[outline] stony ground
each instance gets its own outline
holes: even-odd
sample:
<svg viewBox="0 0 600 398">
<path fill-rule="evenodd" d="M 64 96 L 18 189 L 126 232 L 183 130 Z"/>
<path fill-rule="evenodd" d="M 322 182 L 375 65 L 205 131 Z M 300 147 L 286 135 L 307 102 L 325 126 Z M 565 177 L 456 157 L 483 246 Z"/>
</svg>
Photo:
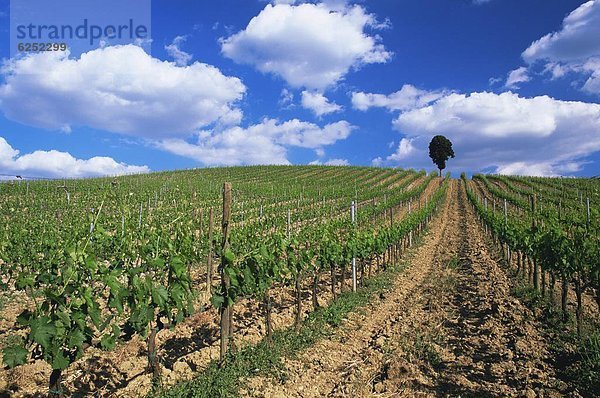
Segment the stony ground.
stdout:
<svg viewBox="0 0 600 398">
<path fill-rule="evenodd" d="M 250 380 L 246 395 L 260 397 L 408 397 L 431 396 L 474 397 L 535 397 L 578 396 L 570 387 L 558 379 L 548 339 L 533 313 L 509 292 L 512 281 L 499 263 L 468 202 L 461 181 L 452 181 L 443 208 L 431 225 L 420 246 L 410 250 L 406 258 L 407 268 L 398 275 L 393 288 L 368 307 L 351 315 L 331 337 L 298 354 L 297 358 L 285 360 L 288 378 L 283 382 L 258 377 Z M 135 339 L 108 353 L 92 350 L 64 375 L 69 391 L 80 391 L 73 396 L 137 397 L 149 390 L 150 378 L 145 367 L 145 345 L 140 339 Z M 217 311 L 209 310 L 197 314 L 172 331 L 166 330 L 159 335 L 166 384 L 190 378 L 218 354 Z M 37 361 L 9 372 L 0 370 L 0 396 L 38 396 L 45 388 L 49 371 L 47 364 Z M 240 303 L 235 318 L 240 342 L 256 342 L 265 334 L 257 303 Z M 279 309 L 274 315 L 274 325 L 279 328 L 289 324 L 293 318 L 293 303 L 291 292 L 283 291 L 276 298 Z M 326 304 L 330 299 L 327 286 L 328 278 L 324 276 L 321 303 Z M 407 209 L 401 208 L 394 214 L 401 219 Z M 436 186 L 431 185 L 425 195 L 431 194 Z"/>
<path fill-rule="evenodd" d="M 399 275 L 391 291 L 362 312 L 353 314 L 331 339 L 322 341 L 294 358 L 285 360 L 289 378 L 283 383 L 264 378 L 250 380 L 249 396 L 262 397 L 361 397 L 370 396 L 393 397 L 445 396 L 462 397 L 544 397 L 577 396 L 564 382 L 558 380 L 549 348 L 550 344 L 541 333 L 542 329 L 529 309 L 510 294 L 511 280 L 497 262 L 469 204 L 463 186 L 459 181 L 453 181 L 442 213 L 432 225 L 421 246 L 410 255 L 408 268 Z"/>
</svg>

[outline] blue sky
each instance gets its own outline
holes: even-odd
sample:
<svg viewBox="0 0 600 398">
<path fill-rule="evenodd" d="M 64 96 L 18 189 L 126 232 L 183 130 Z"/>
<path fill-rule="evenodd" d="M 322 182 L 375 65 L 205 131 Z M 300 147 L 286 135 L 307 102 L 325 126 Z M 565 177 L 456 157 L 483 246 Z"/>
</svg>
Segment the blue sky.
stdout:
<svg viewBox="0 0 600 398">
<path fill-rule="evenodd" d="M 220 2 L 152 1 L 151 54 L 134 45 L 117 46 L 107 43 L 84 54 L 39 54 L 10 58 L 10 3 L 0 0 L 0 55 L 4 64 L 0 78 L 0 174 L 60 177 L 73 177 L 235 164 L 341 164 L 395 166 L 433 169 L 426 147 L 432 136 L 443 133 L 453 141 L 457 158 L 449 161 L 448 171 L 484 172 L 515 174 L 592 176 L 600 172 L 600 1 L 549 0 L 390 0 L 350 2 L 334 0 L 322 2 L 225 0 Z"/>
</svg>

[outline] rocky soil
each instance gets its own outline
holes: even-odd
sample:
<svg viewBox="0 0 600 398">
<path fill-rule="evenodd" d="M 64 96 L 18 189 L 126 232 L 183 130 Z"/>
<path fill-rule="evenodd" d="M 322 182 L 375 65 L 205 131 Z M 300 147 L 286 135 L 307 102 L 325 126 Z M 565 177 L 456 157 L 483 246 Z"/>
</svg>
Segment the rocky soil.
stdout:
<svg viewBox="0 0 600 398">
<path fill-rule="evenodd" d="M 472 209 L 468 204 L 464 188 L 459 181 L 453 181 L 442 213 L 432 224 L 421 245 L 409 254 L 409 267 L 399 275 L 392 290 L 362 312 L 352 314 L 331 339 L 322 341 L 293 359 L 286 359 L 288 378 L 282 383 L 266 378 L 251 379 L 247 395 L 258 397 L 427 397 L 432 396 L 475 397 L 545 397 L 578 396 L 566 383 L 558 379 L 548 341 L 541 332 L 542 328 L 531 311 L 510 293 L 511 281 L 506 272 L 497 262 Z"/>
</svg>

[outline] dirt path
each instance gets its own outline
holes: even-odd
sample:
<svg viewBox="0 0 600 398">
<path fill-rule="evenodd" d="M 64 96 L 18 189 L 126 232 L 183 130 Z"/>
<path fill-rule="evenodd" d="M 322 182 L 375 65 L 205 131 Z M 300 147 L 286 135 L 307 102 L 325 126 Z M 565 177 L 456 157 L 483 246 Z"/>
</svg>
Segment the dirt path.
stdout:
<svg viewBox="0 0 600 398">
<path fill-rule="evenodd" d="M 345 324 L 328 340 L 323 340 L 294 359 L 285 360 L 289 378 L 282 384 L 269 379 L 252 379 L 249 395 L 259 397 L 360 397 L 369 396 L 394 397 L 437 396 L 492 397 L 500 396 L 549 397 L 566 395 L 567 386 L 557 380 L 548 353 L 548 344 L 541 335 L 532 314 L 521 302 L 510 295 L 510 281 L 491 255 L 459 181 L 453 181 L 444 208 L 432 225 L 421 246 L 409 253 L 410 266 L 399 275 L 392 290 L 361 313 L 352 314 Z"/>
</svg>

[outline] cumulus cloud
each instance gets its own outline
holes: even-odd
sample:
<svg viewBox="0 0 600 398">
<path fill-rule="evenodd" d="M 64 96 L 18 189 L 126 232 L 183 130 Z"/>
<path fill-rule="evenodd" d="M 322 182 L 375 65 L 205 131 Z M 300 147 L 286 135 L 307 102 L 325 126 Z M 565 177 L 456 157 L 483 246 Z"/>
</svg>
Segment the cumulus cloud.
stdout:
<svg viewBox="0 0 600 398">
<path fill-rule="evenodd" d="M 528 69 L 525 67 L 520 67 L 510 72 L 509 73 L 505 85 L 506 88 L 515 89 L 519 88 L 519 84 L 530 81 L 530 77 L 528 73 Z"/>
<path fill-rule="evenodd" d="M 287 157 L 287 151 L 289 147 L 295 147 L 319 150 L 323 147 L 345 139 L 349 136 L 354 127 L 346 121 L 340 121 L 326 125 L 322 128 L 314 124 L 294 119 L 281 123 L 274 119 L 265 119 L 260 123 L 244 128 L 238 126 L 229 128 L 222 131 L 205 131 L 198 134 L 197 141 L 193 143 L 180 139 L 168 139 L 159 141 L 156 145 L 160 148 L 175 154 L 194 159 L 206 165 L 216 165 L 279 164 L 289 164 Z"/>
<path fill-rule="evenodd" d="M 319 117 L 323 115 L 341 111 L 343 108 L 339 105 L 334 102 L 330 102 L 322 93 L 317 92 L 303 91 L 301 94 L 301 103 L 304 108 L 311 110 Z"/>
<path fill-rule="evenodd" d="M 551 161 L 545 162 L 529 162 L 523 161 L 521 162 L 514 162 L 500 166 L 496 169 L 496 173 L 508 175 L 526 175 L 549 176 L 561 175 L 579 171 L 582 167 L 582 163 L 570 162 L 559 164 L 555 164 Z"/>
<path fill-rule="evenodd" d="M 405 160 L 416 155 L 423 156 L 427 156 L 424 151 L 415 147 L 412 143 L 414 139 L 402 138 L 395 152 L 385 158 L 379 157 L 372 160 L 372 164 L 375 166 L 393 165 L 400 164 Z"/>
<path fill-rule="evenodd" d="M 295 106 L 294 105 L 294 96 L 293 92 L 292 92 L 286 88 L 283 88 L 280 95 L 279 104 L 283 109 L 290 109 Z"/>
<path fill-rule="evenodd" d="M 292 87 L 303 87 L 311 89 L 323 89 L 343 79 L 350 69 L 356 69 L 368 64 L 388 62 L 392 54 L 383 47 L 377 36 L 365 32 L 366 29 L 379 29 L 383 27 L 372 14 L 368 14 L 364 8 L 358 5 L 348 5 L 342 2 L 312 4 L 306 3 L 296 5 L 277 2 L 277 4 L 268 4 L 257 16 L 252 19 L 244 30 L 221 40 L 222 54 L 236 62 L 252 65 L 264 73 L 271 73 L 281 77 Z"/>
<path fill-rule="evenodd" d="M 10 173 L 40 177 L 74 178 L 116 175 L 150 172 L 150 169 L 146 166 L 137 166 L 120 163 L 109 157 L 93 157 L 89 159 L 77 159 L 67 152 L 62 152 L 54 150 L 46 151 L 35 151 L 31 153 L 20 155 L 18 150 L 14 149 L 3 137 L 0 137 L 0 167 L 5 174 Z"/>
<path fill-rule="evenodd" d="M 348 160 L 344 159 L 334 158 L 328 160 L 324 162 L 322 162 L 319 160 L 315 160 L 309 163 L 309 165 L 315 165 L 336 166 L 348 166 L 349 164 Z"/>
<path fill-rule="evenodd" d="M 545 63 L 545 70 L 552 73 L 553 78 L 561 77 L 570 72 L 582 74 L 588 78 L 581 89 L 593 93 L 600 93 L 600 0 L 592 0 L 581 5 L 564 19 L 561 30 L 546 35 L 532 43 L 522 54 L 523 59 L 530 64 L 541 62 Z"/>
<path fill-rule="evenodd" d="M 185 136 L 213 124 L 231 125 L 239 123 L 243 114 L 235 105 L 244 95 L 246 88 L 238 78 L 225 76 L 215 67 L 197 62 L 183 67 L 151 57 L 139 47 L 131 45 L 100 48 L 83 54 L 77 59 L 69 58 L 69 53 L 45 52 L 7 61 L 1 69 L 6 82 L 0 86 L 0 107 L 7 118 L 32 126 L 56 130 L 67 130 L 72 126 L 87 126 L 98 129 L 148 138 Z"/>
<path fill-rule="evenodd" d="M 170 45 L 165 46 L 165 49 L 169 55 L 173 58 L 178 66 L 184 66 L 188 64 L 191 60 L 193 56 L 185 51 L 181 50 L 181 45 L 187 40 L 187 36 L 176 36 Z"/>
<path fill-rule="evenodd" d="M 428 91 L 419 89 L 409 84 L 405 84 L 400 90 L 388 95 L 371 93 L 357 92 L 352 93 L 352 100 L 353 108 L 358 110 L 365 111 L 372 107 L 384 107 L 391 111 L 404 111 L 425 106 L 448 94 L 446 90 L 434 91 Z"/>
<path fill-rule="evenodd" d="M 468 94 L 453 93 L 428 106 L 403 113 L 394 121 L 394 127 L 405 135 L 396 152 L 385 159 L 375 159 L 375 163 L 385 162 L 416 167 L 431 167 L 427 154 L 427 147 L 433 135 L 442 134 L 452 140 L 457 157 L 450 162 L 449 167 L 455 170 L 510 172 L 522 174 L 547 175 L 570 173 L 583 165 L 586 157 L 600 150 L 600 104 L 557 100 L 547 96 L 525 98 L 511 92 L 499 94 L 484 92 Z"/>
</svg>

